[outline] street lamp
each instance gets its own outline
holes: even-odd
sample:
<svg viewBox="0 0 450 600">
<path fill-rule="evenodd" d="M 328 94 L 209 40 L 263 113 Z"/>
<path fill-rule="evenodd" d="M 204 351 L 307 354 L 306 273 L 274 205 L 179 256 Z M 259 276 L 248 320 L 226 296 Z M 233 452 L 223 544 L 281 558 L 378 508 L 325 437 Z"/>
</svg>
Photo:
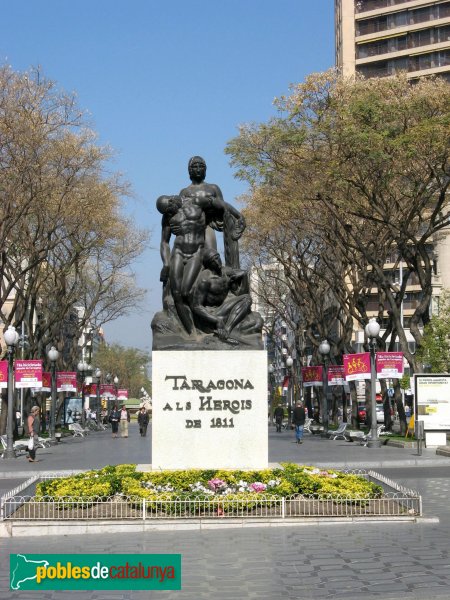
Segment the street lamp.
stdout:
<svg viewBox="0 0 450 600">
<path fill-rule="evenodd" d="M 50 439 L 55 442 L 56 416 L 56 393 L 57 395 L 56 386 L 56 362 L 59 356 L 58 350 L 53 346 L 47 351 L 47 356 L 50 361 L 51 365 L 51 396 L 50 419 Z"/>
<path fill-rule="evenodd" d="M 89 365 L 83 360 L 78 363 L 77 368 L 80 374 L 81 386 L 81 397 L 82 401 L 81 416 L 81 421 L 83 428 L 85 424 L 85 419 L 84 396 L 84 388 L 85 374 L 89 369 Z"/>
<path fill-rule="evenodd" d="M 327 401 L 328 387 L 328 356 L 330 352 L 330 345 L 327 340 L 323 340 L 319 346 L 319 352 L 322 356 L 323 362 L 322 378 L 323 390 L 323 411 L 322 420 L 324 429 L 322 433 L 322 437 L 327 437 L 328 427 L 328 405 Z"/>
<path fill-rule="evenodd" d="M 293 387 L 291 379 L 292 379 L 292 373 L 293 359 L 290 355 L 286 359 L 286 366 L 289 371 L 289 377 L 288 400 L 288 430 L 290 431 L 292 419 L 292 397 Z"/>
<path fill-rule="evenodd" d="M 100 381 L 102 373 L 102 372 L 98 367 L 95 372 L 96 382 L 96 415 L 97 423 L 100 423 L 100 417 L 99 419 L 100 411 Z"/>
<path fill-rule="evenodd" d="M 369 339 L 371 374 L 371 431 L 367 446 L 370 447 L 381 447 L 381 442 L 378 436 L 377 429 L 376 406 L 376 340 L 380 331 L 380 326 L 375 318 L 371 318 L 365 328 L 365 333 Z"/>
<path fill-rule="evenodd" d="M 269 381 L 269 387 L 270 385 L 269 394 L 269 414 L 270 422 L 272 425 L 272 421 L 273 417 L 272 415 L 273 403 L 273 380 L 274 366 L 271 362 L 268 367 Z"/>
<path fill-rule="evenodd" d="M 118 389 L 119 379 L 116 375 L 113 380 L 115 386 L 116 398 L 116 403 L 118 403 Z"/>
<path fill-rule="evenodd" d="M 7 346 L 8 358 L 8 401 L 7 424 L 7 447 L 3 454 L 3 458 L 14 458 L 16 457 L 14 449 L 13 430 L 14 398 L 14 360 L 15 346 L 17 345 L 19 338 L 19 334 L 11 324 L 4 333 L 4 340 Z"/>
</svg>

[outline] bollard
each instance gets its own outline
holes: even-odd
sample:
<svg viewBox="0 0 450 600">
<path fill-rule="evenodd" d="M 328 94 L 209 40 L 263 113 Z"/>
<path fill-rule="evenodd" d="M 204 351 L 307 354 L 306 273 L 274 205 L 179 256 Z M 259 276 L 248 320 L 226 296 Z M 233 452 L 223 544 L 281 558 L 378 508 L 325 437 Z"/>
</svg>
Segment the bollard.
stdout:
<svg viewBox="0 0 450 600">
<path fill-rule="evenodd" d="M 415 423 L 415 433 L 417 441 L 417 445 L 418 455 L 422 455 L 422 445 L 424 437 L 424 422 L 422 421 L 416 420 Z"/>
</svg>

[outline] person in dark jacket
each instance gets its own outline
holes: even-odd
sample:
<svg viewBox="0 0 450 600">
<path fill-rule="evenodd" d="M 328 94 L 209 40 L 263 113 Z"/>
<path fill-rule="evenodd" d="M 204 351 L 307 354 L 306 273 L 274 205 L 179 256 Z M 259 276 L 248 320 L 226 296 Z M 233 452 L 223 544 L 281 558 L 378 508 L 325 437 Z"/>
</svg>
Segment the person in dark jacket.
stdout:
<svg viewBox="0 0 450 600">
<path fill-rule="evenodd" d="M 283 422 L 284 414 L 284 408 L 279 405 L 275 408 L 274 412 L 274 416 L 276 425 L 276 430 L 277 432 L 281 432 L 282 420 Z"/>
<path fill-rule="evenodd" d="M 143 438 L 144 437 L 146 436 L 147 428 L 149 421 L 149 416 L 144 406 L 142 406 L 138 414 L 138 421 L 140 434 Z"/>
<path fill-rule="evenodd" d="M 111 423 L 112 429 L 112 437 L 117 439 L 118 435 L 118 430 L 120 418 L 120 413 L 118 409 L 117 405 L 114 405 L 110 413 L 109 418 L 109 422 Z"/>
<path fill-rule="evenodd" d="M 296 438 L 297 444 L 303 444 L 303 433 L 306 415 L 305 410 L 303 403 L 299 401 L 293 411 L 292 419 L 295 426 Z"/>
</svg>

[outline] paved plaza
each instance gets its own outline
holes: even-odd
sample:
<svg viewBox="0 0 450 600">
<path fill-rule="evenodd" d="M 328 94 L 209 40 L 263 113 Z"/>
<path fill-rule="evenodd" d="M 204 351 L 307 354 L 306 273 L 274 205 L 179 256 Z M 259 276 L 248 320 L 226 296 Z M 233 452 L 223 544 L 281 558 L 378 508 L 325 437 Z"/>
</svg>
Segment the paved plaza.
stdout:
<svg viewBox="0 0 450 600">
<path fill-rule="evenodd" d="M 424 449 L 422 455 L 418 457 L 417 448 L 396 448 L 385 446 L 378 448 L 370 448 L 362 446 L 355 442 L 350 443 L 342 440 L 332 441 L 316 435 L 306 434 L 302 445 L 296 445 L 294 431 L 277 433 L 274 426 L 269 428 L 269 463 L 292 462 L 323 467 L 377 469 L 385 467 L 428 466 L 450 466 L 450 457 L 437 456 L 435 449 Z M 139 434 L 137 424 L 131 424 L 129 438 L 112 438 L 110 431 L 94 432 L 83 438 L 64 438 L 60 445 L 37 450 L 38 463 L 29 463 L 24 455 L 15 459 L 0 460 L 0 477 L 5 477 L 11 474 L 16 478 L 39 472 L 82 470 L 124 463 L 151 464 L 151 425 L 147 437 L 142 438 Z"/>
<path fill-rule="evenodd" d="M 415 449 L 367 448 L 344 442 L 337 442 L 309 436 L 301 447 L 293 444 L 293 435 L 288 432 L 278 434 L 269 427 L 269 458 L 271 462 L 292 461 L 308 464 L 326 464 L 336 466 L 372 465 L 385 475 L 424 494 L 424 517 L 439 517 L 439 522 L 381 524 L 376 522 L 225 529 L 192 531 L 150 531 L 146 533 L 58 536 L 0 539 L 0 600 L 44 598 L 50 600 L 60 600 L 68 596 L 85 600 L 198 599 L 311 599 L 315 598 L 358 599 L 450 599 L 450 507 L 448 501 L 450 493 L 450 459 L 436 456 L 434 451 L 426 450 L 420 458 Z M 182 553 L 182 591 L 171 592 L 125 591 L 109 592 L 9 592 L 9 553 L 40 553 L 44 547 L 47 553 Z M 126 462 L 150 463 L 150 438 L 142 439 L 132 424 L 128 439 L 112 439 L 109 432 L 94 433 L 84 440 L 66 440 L 58 447 L 40 451 L 40 463 L 30 464 L 23 459 L 0 462 L 1 491 L 18 482 L 18 477 L 37 470 L 77 469 Z"/>
</svg>

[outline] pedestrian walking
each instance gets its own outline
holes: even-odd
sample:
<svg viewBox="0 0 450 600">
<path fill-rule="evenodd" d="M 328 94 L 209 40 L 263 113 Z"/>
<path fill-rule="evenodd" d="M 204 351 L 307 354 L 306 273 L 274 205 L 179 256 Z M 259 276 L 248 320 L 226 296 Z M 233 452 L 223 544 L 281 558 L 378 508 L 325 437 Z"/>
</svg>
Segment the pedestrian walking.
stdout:
<svg viewBox="0 0 450 600">
<path fill-rule="evenodd" d="M 293 411 L 293 423 L 295 426 L 296 440 L 297 444 L 303 444 L 303 435 L 305 420 L 305 409 L 301 401 L 298 401 Z"/>
<path fill-rule="evenodd" d="M 140 435 L 143 437 L 147 436 L 146 435 L 147 429 L 149 421 L 149 416 L 147 411 L 144 406 L 142 406 L 138 414 L 138 420 Z"/>
<path fill-rule="evenodd" d="M 123 404 L 120 413 L 120 431 L 121 437 L 123 437 L 127 438 L 128 436 L 128 424 L 130 421 L 130 415 L 128 409 L 127 409 L 125 404 Z"/>
<path fill-rule="evenodd" d="M 40 410 L 39 406 L 34 405 L 31 409 L 30 413 L 27 420 L 28 429 L 30 438 L 28 448 L 28 462 L 36 462 L 36 450 L 38 441 L 38 437 L 40 427 L 40 423 L 39 416 Z"/>
<path fill-rule="evenodd" d="M 120 412 L 118 409 L 117 405 L 114 405 L 110 413 L 109 418 L 109 422 L 111 423 L 112 431 L 112 437 L 117 439 L 118 435 L 118 430 L 120 418 Z"/>
<path fill-rule="evenodd" d="M 276 430 L 277 432 L 281 432 L 282 423 L 284 416 L 284 410 L 282 406 L 278 405 L 275 409 L 274 414 L 276 426 Z"/>
</svg>

